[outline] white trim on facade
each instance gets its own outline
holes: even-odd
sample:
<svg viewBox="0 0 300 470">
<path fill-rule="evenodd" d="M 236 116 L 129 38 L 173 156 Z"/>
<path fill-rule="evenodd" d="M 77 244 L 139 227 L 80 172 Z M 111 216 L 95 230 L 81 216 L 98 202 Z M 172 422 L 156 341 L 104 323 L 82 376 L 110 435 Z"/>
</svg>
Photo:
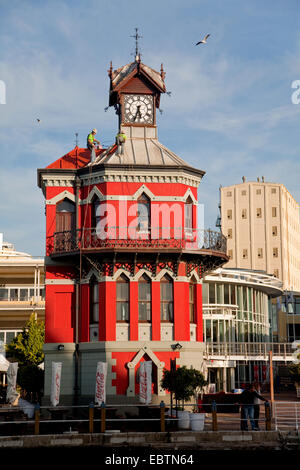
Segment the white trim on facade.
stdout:
<svg viewBox="0 0 300 470">
<path fill-rule="evenodd" d="M 53 198 L 46 200 L 46 205 L 55 205 L 60 201 L 64 199 L 68 199 L 73 202 L 75 203 L 75 195 L 66 190 L 62 192 L 53 197 Z"/>
</svg>

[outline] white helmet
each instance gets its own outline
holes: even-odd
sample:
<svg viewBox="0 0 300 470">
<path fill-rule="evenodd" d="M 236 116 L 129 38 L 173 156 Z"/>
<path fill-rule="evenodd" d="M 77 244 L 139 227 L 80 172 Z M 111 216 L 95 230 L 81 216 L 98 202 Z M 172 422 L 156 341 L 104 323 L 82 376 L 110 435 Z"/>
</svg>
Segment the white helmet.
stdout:
<svg viewBox="0 0 300 470">
<path fill-rule="evenodd" d="M 97 129 L 93 129 L 92 131 L 93 133 L 97 133 Z"/>
</svg>

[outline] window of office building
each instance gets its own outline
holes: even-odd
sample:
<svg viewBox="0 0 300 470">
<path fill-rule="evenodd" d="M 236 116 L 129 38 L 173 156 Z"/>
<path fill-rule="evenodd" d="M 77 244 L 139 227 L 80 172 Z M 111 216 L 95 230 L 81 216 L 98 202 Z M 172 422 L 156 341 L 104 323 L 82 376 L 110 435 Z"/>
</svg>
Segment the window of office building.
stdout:
<svg viewBox="0 0 300 470">
<path fill-rule="evenodd" d="M 273 257 L 278 257 L 278 248 L 277 247 L 273 247 Z"/>
</svg>

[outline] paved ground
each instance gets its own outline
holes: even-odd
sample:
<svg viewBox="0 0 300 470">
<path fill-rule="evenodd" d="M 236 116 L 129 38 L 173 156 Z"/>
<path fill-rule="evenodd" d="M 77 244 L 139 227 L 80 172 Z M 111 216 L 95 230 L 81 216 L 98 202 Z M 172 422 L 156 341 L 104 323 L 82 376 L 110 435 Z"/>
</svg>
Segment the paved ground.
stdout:
<svg viewBox="0 0 300 470">
<path fill-rule="evenodd" d="M 274 399 L 272 423 L 272 430 L 279 430 L 300 429 L 300 398 L 297 398 L 295 390 L 287 390 L 274 393 Z M 240 430 L 240 413 L 218 413 L 217 418 L 218 426 L 218 430 Z M 265 409 L 264 405 L 261 405 L 259 426 L 261 430 L 266 430 L 265 419 Z M 206 414 L 205 425 L 205 430 L 212 430 L 212 418 L 211 414 Z M 270 400 L 270 393 L 264 393 L 263 396 L 269 400 Z M 250 428 L 250 422 L 249 424 L 249 430 Z"/>
</svg>

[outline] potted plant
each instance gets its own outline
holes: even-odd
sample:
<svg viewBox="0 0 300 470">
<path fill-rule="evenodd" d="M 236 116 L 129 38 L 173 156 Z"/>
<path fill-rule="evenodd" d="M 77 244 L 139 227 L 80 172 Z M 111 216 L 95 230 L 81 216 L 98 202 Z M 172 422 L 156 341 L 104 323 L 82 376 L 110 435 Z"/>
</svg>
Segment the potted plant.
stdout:
<svg viewBox="0 0 300 470">
<path fill-rule="evenodd" d="M 193 396 L 201 390 L 203 386 L 207 384 L 201 372 L 193 368 L 187 368 L 186 366 L 182 366 L 173 371 L 165 370 L 161 384 L 162 388 L 168 391 L 175 396 L 176 406 L 176 411 L 178 419 L 178 427 L 182 429 L 188 429 L 190 426 L 190 418 L 191 412 L 184 410 L 184 403 L 190 400 L 192 396 Z M 179 411 L 178 402 L 182 402 L 182 409 Z M 202 418 L 198 417 L 194 419 L 200 420 Z M 200 416 L 200 413 L 196 414 Z"/>
</svg>

